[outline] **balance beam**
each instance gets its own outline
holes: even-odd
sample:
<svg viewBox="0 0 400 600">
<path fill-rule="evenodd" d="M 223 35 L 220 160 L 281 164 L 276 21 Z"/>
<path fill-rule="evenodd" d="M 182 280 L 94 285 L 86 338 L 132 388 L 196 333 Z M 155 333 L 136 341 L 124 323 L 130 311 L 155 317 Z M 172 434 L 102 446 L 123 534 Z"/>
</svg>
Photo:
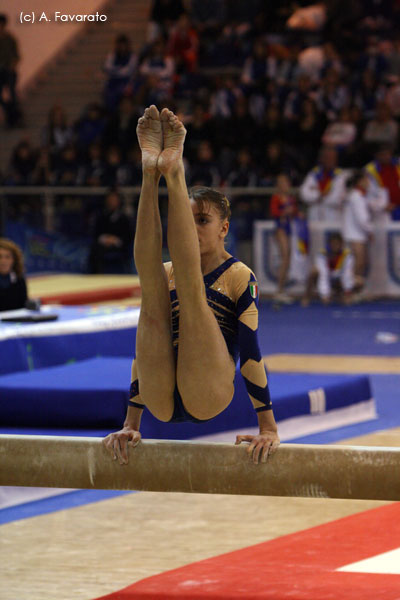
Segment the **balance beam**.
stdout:
<svg viewBox="0 0 400 600">
<path fill-rule="evenodd" d="M 100 438 L 10 435 L 0 435 L 0 485 L 93 489 L 104 489 L 250 495 L 340 498 L 400 501 L 400 448 L 335 446 L 288 444 L 282 444 L 266 464 L 253 464 L 243 445 L 181 441 L 144 440 L 135 448 L 129 448 L 129 464 L 122 466 L 109 455 Z"/>
</svg>

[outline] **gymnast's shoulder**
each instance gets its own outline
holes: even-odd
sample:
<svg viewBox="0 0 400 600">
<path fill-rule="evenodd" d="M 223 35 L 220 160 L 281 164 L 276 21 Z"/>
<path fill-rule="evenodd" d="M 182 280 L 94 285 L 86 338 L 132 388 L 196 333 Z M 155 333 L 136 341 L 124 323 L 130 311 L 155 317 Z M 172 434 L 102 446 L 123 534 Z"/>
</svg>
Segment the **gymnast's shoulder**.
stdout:
<svg viewBox="0 0 400 600">
<path fill-rule="evenodd" d="M 227 272 L 230 280 L 230 285 L 232 297 L 237 301 L 242 295 L 248 289 L 250 285 L 255 285 L 257 289 L 257 281 L 254 272 L 244 263 L 238 260 L 231 265 Z"/>
</svg>

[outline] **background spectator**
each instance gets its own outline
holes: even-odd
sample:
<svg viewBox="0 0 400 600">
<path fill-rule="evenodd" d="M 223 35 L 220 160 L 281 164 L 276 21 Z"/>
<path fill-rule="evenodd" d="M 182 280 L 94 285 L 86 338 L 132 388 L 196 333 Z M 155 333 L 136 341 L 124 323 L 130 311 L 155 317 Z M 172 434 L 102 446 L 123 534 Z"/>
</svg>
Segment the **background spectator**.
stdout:
<svg viewBox="0 0 400 600">
<path fill-rule="evenodd" d="M 400 158 L 394 155 L 392 146 L 387 144 L 379 146 L 376 152 L 375 159 L 366 165 L 365 169 L 369 177 L 370 185 L 370 194 L 376 201 L 371 208 L 381 212 L 383 207 L 387 205 L 387 209 L 391 214 L 392 220 L 400 220 Z M 387 197 L 387 202 L 384 201 Z"/>
<path fill-rule="evenodd" d="M 0 14 L 0 104 L 4 110 L 6 118 L 6 125 L 11 128 L 16 126 L 21 116 L 16 94 L 17 72 L 17 66 L 20 59 L 18 44 L 16 39 L 7 29 L 8 17 L 4 14 Z"/>
<path fill-rule="evenodd" d="M 364 171 L 357 171 L 347 180 L 347 193 L 344 207 L 343 222 L 343 236 L 345 241 L 349 245 L 354 256 L 355 291 L 360 292 L 364 284 L 367 262 L 367 250 L 368 242 L 372 240 L 373 225 L 368 205 L 367 193 L 369 184 L 368 177 Z"/>
<path fill-rule="evenodd" d="M 341 302 L 345 304 L 350 304 L 352 300 L 352 293 L 355 284 L 354 267 L 354 258 L 349 249 L 345 247 L 342 235 L 339 233 L 332 233 L 328 239 L 327 247 L 321 251 L 316 255 L 314 265 L 308 278 L 305 294 L 302 299 L 302 306 L 308 306 L 311 300 L 315 287 L 319 297 L 324 304 L 329 304 L 332 300 L 334 295 Z"/>
<path fill-rule="evenodd" d="M 122 209 L 121 199 L 119 193 L 115 190 L 110 190 L 105 199 L 105 204 L 103 213 L 96 218 L 93 228 L 93 242 L 90 255 L 88 268 L 90 273 L 127 273 L 132 272 L 132 227 L 129 219 Z"/>
<path fill-rule="evenodd" d="M 97 141 L 101 141 L 105 127 L 105 120 L 103 108 L 99 103 L 91 103 L 85 109 L 82 116 L 75 125 L 76 143 L 79 150 L 84 153 L 89 145 Z"/>
<path fill-rule="evenodd" d="M 310 171 L 301 185 L 299 190 L 301 199 L 308 205 L 308 219 L 311 221 L 327 221 L 333 224 L 341 222 L 341 212 L 344 198 L 345 186 L 345 176 L 342 170 L 337 167 L 337 151 L 333 148 L 328 146 L 321 149 L 320 154 L 319 164 Z"/>
<path fill-rule="evenodd" d="M 270 215 L 274 220 L 276 225 L 275 236 L 279 251 L 280 257 L 280 261 L 278 277 L 278 285 L 277 292 L 274 297 L 275 300 L 282 303 L 291 303 L 292 299 L 285 291 L 290 266 L 292 226 L 296 213 L 296 200 L 290 193 L 291 183 L 289 178 L 284 174 L 279 174 L 276 180 L 277 192 L 271 197 L 270 210 Z"/>
<path fill-rule="evenodd" d="M 56 167 L 54 173 L 53 183 L 56 185 L 69 186 L 77 185 L 78 181 L 79 161 L 77 151 L 74 145 L 70 144 L 62 150 L 56 161 Z"/>
<path fill-rule="evenodd" d="M 207 187 L 218 187 L 221 182 L 221 178 L 217 164 L 215 160 L 214 152 L 210 142 L 204 139 L 199 145 L 195 162 L 189 173 L 190 185 L 193 186 L 199 185 Z"/>
<path fill-rule="evenodd" d="M 193 28 L 189 17 L 187 13 L 182 13 L 179 17 L 176 23 L 171 30 L 169 36 L 167 43 L 167 54 L 173 58 L 176 68 L 178 74 L 186 71 L 190 73 L 196 70 L 198 61 L 198 44 L 199 44 L 197 31 Z"/>
<path fill-rule="evenodd" d="M 160 38 L 152 44 L 146 57 L 141 64 L 139 71 L 140 73 L 140 86 L 139 93 L 144 105 L 148 105 L 155 104 L 159 105 L 169 100 L 172 94 L 173 88 L 173 79 L 175 71 L 175 65 L 173 59 L 167 55 L 166 49 L 164 41 Z"/>
<path fill-rule="evenodd" d="M 13 242 L 5 238 L 0 238 L 0 311 L 14 310 L 25 307 L 27 299 L 27 288 L 24 276 L 24 264 L 22 250 Z"/>
<path fill-rule="evenodd" d="M 108 148 L 106 153 L 103 172 L 101 179 L 101 184 L 107 187 L 114 187 L 125 184 L 125 172 L 121 154 L 118 146 L 115 145 Z"/>
<path fill-rule="evenodd" d="M 57 155 L 66 145 L 73 143 L 73 133 L 72 128 L 68 125 L 67 116 L 64 108 L 60 104 L 55 104 L 49 111 L 47 124 L 42 133 L 42 144 L 48 147 L 50 151 L 53 155 Z"/>
<path fill-rule="evenodd" d="M 398 124 L 392 117 L 390 106 L 384 102 L 378 102 L 376 109 L 376 114 L 374 118 L 367 123 L 364 133 L 364 141 L 367 143 L 377 145 L 385 143 L 394 147 L 397 142 L 399 130 Z"/>
<path fill-rule="evenodd" d="M 106 124 L 103 136 L 103 145 L 107 147 L 114 145 L 118 146 L 122 154 L 123 158 L 125 158 L 129 149 L 136 138 L 136 129 L 138 118 L 138 114 L 136 106 L 131 97 L 122 97 L 117 109 L 109 118 Z"/>
<path fill-rule="evenodd" d="M 150 15 L 150 19 L 148 29 L 148 39 L 150 43 L 161 37 L 166 39 L 173 25 L 184 11 L 184 6 L 182 0 L 154 0 L 153 3 Z"/>
<path fill-rule="evenodd" d="M 333 147 L 340 153 L 355 141 L 357 134 L 357 126 L 352 122 L 350 110 L 346 107 L 341 109 L 338 118 L 331 122 L 326 129 L 322 137 L 323 144 Z"/>
<path fill-rule="evenodd" d="M 8 184 L 23 186 L 24 185 L 33 185 L 33 176 L 35 169 L 37 157 L 37 153 L 28 140 L 22 140 L 14 150 L 11 158 L 9 175 L 8 180 Z"/>
<path fill-rule="evenodd" d="M 78 181 L 79 185 L 96 186 L 101 186 L 104 177 L 105 165 L 103 157 L 103 152 L 101 144 L 98 142 L 94 142 L 89 146 L 87 154 L 84 161 L 84 165 L 79 168 L 78 177 Z"/>
<path fill-rule="evenodd" d="M 315 102 L 309 98 L 305 98 L 301 106 L 298 119 L 285 128 L 285 137 L 289 142 L 292 156 L 298 167 L 299 171 L 303 173 L 310 169 L 317 159 L 318 155 L 318 151 L 321 144 L 321 137 L 326 124 L 326 118 L 317 108 Z M 297 151 L 301 147 L 301 153 Z"/>
<path fill-rule="evenodd" d="M 129 38 L 125 35 L 119 35 L 115 41 L 115 46 L 113 52 L 109 53 L 105 61 L 103 69 L 107 76 L 104 92 L 104 100 L 106 108 L 111 111 L 115 109 L 124 93 L 128 93 L 130 85 L 134 76 L 137 64 L 137 55 L 132 51 Z"/>
<path fill-rule="evenodd" d="M 233 170 L 229 174 L 224 183 L 229 187 L 256 187 L 258 183 L 258 175 L 254 167 L 251 153 L 247 147 L 243 147 L 238 150 Z"/>
<path fill-rule="evenodd" d="M 384 88 L 380 85 L 374 71 L 366 69 L 362 73 L 361 82 L 354 85 L 353 96 L 353 103 L 360 108 L 364 119 L 370 119 L 374 117 L 377 103 L 384 99 Z"/>
</svg>

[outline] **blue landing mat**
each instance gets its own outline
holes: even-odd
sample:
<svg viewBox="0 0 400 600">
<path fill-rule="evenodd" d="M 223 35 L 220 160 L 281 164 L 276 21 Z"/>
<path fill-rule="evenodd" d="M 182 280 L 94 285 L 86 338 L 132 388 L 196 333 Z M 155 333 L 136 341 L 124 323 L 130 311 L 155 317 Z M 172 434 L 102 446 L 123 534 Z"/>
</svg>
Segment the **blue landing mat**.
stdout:
<svg viewBox="0 0 400 600">
<path fill-rule="evenodd" d="M 0 376 L 0 423 L 2 428 L 11 427 L 112 430 L 121 426 L 125 416 L 131 365 L 131 358 L 93 358 L 77 363 L 28 372 Z M 269 375 L 270 386 L 276 420 L 280 421 L 317 412 L 326 412 L 372 399 L 369 381 L 367 376 L 274 374 Z M 184 439 L 247 427 L 256 427 L 257 418 L 249 399 L 241 376 L 237 372 L 235 382 L 235 396 L 230 406 L 213 420 L 201 424 L 193 423 L 166 424 L 156 420 L 148 411 L 144 412 L 141 429 L 143 437 L 154 438 Z M 309 394 L 311 390 L 317 390 L 314 394 L 314 403 Z"/>
</svg>

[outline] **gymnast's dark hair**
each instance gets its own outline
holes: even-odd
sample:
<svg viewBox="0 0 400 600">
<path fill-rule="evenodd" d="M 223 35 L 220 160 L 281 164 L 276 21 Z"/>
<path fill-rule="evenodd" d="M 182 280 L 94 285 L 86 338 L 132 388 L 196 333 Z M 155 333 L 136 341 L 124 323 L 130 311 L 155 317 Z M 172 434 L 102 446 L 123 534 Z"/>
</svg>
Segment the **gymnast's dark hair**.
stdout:
<svg viewBox="0 0 400 600">
<path fill-rule="evenodd" d="M 189 191 L 189 197 L 195 201 L 199 207 L 200 211 L 204 209 L 204 205 L 208 203 L 214 206 L 218 211 L 220 215 L 221 221 L 227 220 L 230 221 L 231 215 L 230 203 L 227 197 L 223 193 L 211 188 L 203 186 L 194 186 Z"/>
</svg>

